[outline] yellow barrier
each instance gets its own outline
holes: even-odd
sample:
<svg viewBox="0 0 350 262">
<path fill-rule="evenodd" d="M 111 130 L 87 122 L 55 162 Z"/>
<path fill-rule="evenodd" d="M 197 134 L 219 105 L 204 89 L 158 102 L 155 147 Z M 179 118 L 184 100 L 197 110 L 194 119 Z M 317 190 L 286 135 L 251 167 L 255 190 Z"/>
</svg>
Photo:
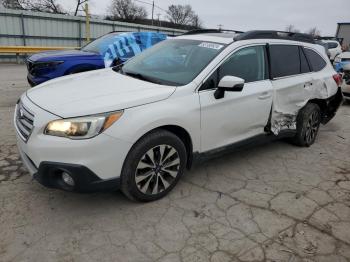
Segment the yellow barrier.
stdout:
<svg viewBox="0 0 350 262">
<path fill-rule="evenodd" d="M 28 46 L 0 46 L 0 55 L 1 53 L 12 54 L 16 54 L 17 63 L 19 63 L 19 55 L 22 54 L 29 54 L 46 51 L 61 50 L 77 49 L 78 47 L 48 47 Z"/>
</svg>

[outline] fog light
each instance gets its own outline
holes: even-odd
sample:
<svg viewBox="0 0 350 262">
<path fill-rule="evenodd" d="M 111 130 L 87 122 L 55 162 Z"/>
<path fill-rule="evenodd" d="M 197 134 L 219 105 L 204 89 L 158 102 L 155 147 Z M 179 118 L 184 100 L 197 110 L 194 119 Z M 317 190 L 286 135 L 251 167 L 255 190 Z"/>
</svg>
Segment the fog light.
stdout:
<svg viewBox="0 0 350 262">
<path fill-rule="evenodd" d="M 64 172 L 62 174 L 62 179 L 64 182 L 65 183 L 70 186 L 74 186 L 75 184 L 74 180 L 73 179 L 68 173 Z"/>
</svg>

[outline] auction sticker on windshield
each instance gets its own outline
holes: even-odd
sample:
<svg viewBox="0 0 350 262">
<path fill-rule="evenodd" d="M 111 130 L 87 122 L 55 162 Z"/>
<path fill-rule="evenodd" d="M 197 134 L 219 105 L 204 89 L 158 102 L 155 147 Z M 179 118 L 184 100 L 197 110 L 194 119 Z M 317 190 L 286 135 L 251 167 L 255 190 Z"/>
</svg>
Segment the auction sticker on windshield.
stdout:
<svg viewBox="0 0 350 262">
<path fill-rule="evenodd" d="M 208 48 L 218 50 L 222 48 L 224 46 L 219 44 L 213 43 L 204 42 L 198 45 L 201 47 Z"/>
</svg>

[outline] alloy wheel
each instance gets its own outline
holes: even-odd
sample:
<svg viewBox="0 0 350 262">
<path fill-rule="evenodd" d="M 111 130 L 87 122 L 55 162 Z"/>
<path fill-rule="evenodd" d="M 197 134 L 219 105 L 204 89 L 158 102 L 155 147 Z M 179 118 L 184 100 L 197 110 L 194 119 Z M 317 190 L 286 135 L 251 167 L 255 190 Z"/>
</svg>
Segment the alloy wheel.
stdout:
<svg viewBox="0 0 350 262">
<path fill-rule="evenodd" d="M 316 137 L 319 126 L 319 122 L 320 118 L 319 113 L 316 111 L 315 111 L 311 114 L 306 127 L 305 137 L 305 141 L 308 143 L 312 143 L 312 142 L 315 138 Z"/>
<path fill-rule="evenodd" d="M 176 149 L 169 145 L 159 145 L 147 151 L 141 158 L 137 166 L 135 174 L 135 181 L 138 188 L 143 194 L 150 195 L 154 195 L 158 194 L 162 192 L 172 185 L 178 175 L 180 168 L 180 158 L 178 153 Z"/>
</svg>

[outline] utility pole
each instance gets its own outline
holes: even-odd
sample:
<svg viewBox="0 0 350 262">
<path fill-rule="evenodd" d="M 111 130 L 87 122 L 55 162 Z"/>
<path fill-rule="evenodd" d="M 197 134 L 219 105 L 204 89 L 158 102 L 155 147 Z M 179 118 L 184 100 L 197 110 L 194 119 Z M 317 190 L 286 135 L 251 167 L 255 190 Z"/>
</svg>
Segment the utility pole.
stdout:
<svg viewBox="0 0 350 262">
<path fill-rule="evenodd" d="M 158 26 L 161 27 L 161 23 L 160 18 L 161 14 L 159 13 L 157 14 L 158 18 Z"/>
<path fill-rule="evenodd" d="M 152 1 L 152 27 L 154 24 L 154 1 Z"/>
<path fill-rule="evenodd" d="M 88 44 L 90 41 L 90 20 L 89 7 L 87 2 L 85 5 L 84 11 L 86 15 L 86 40 Z"/>
</svg>

